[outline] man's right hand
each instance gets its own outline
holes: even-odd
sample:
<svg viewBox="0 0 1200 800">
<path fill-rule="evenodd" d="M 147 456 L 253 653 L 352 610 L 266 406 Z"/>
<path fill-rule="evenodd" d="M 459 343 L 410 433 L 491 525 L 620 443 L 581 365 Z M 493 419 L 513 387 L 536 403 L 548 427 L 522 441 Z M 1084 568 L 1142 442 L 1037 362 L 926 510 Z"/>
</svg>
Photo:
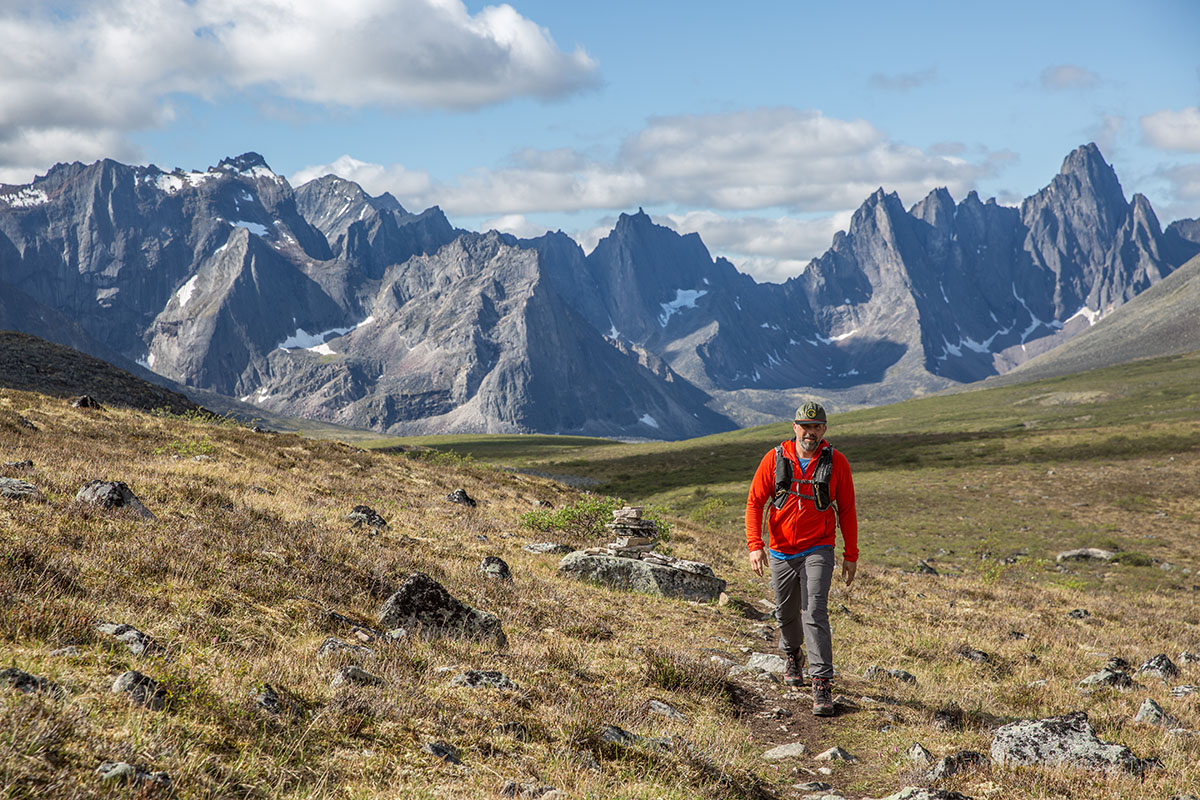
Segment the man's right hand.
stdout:
<svg viewBox="0 0 1200 800">
<path fill-rule="evenodd" d="M 766 550 L 764 548 L 759 550 L 750 552 L 749 555 L 750 564 L 755 573 L 759 576 L 763 576 L 764 565 L 766 562 Z"/>
</svg>

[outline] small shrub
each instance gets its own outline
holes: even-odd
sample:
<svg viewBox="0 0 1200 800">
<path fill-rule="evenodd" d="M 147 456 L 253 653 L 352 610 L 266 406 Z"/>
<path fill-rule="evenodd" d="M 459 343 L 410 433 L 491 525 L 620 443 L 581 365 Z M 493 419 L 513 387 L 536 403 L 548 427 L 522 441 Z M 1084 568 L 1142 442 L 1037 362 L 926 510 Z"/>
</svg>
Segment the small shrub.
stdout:
<svg viewBox="0 0 1200 800">
<path fill-rule="evenodd" d="M 580 538 L 605 537 L 608 533 L 604 525 L 612 519 L 612 512 L 625 504 L 617 498 L 588 495 L 575 503 L 556 510 L 542 509 L 535 510 L 522 515 L 521 520 L 522 526 L 544 533 L 561 532 Z"/>
<path fill-rule="evenodd" d="M 154 449 L 153 454 L 158 455 L 171 454 L 183 457 L 191 457 L 199 455 L 210 455 L 216 451 L 216 447 L 206 434 L 200 441 L 186 441 L 174 440 L 166 445 Z"/>
<path fill-rule="evenodd" d="M 721 669 L 712 664 L 700 662 L 685 654 L 657 648 L 645 648 L 642 653 L 644 678 L 647 684 L 669 691 L 688 691 L 706 695 L 725 693 L 725 675 Z"/>
<path fill-rule="evenodd" d="M 1118 552 L 1111 561 L 1129 566 L 1135 566 L 1139 567 L 1152 566 L 1154 562 L 1152 558 L 1144 553 L 1133 551 Z"/>
</svg>

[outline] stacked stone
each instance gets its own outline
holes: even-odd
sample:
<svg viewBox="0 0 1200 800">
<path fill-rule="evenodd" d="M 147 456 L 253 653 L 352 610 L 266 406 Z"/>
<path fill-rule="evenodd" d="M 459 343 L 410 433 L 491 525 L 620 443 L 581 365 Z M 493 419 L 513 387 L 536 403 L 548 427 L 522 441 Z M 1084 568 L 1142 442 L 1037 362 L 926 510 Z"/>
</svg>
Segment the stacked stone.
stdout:
<svg viewBox="0 0 1200 800">
<path fill-rule="evenodd" d="M 642 558 L 644 553 L 650 553 L 656 547 L 658 531 L 657 526 L 653 521 L 642 518 L 644 508 L 627 506 L 613 511 L 613 521 L 606 524 L 606 527 L 613 531 L 616 539 L 604 546 L 604 551 L 611 555 L 622 557 Z"/>
</svg>

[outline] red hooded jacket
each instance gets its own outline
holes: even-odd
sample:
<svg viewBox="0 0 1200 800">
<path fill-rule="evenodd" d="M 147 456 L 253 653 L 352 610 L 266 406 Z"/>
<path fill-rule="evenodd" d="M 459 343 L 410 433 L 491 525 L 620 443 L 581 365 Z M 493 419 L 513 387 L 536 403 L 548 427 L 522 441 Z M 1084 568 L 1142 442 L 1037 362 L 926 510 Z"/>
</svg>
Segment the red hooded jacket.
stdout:
<svg viewBox="0 0 1200 800">
<path fill-rule="evenodd" d="M 789 495 L 781 510 L 769 504 L 774 492 L 776 450 L 772 449 L 766 453 L 759 465 L 749 490 L 745 520 L 746 535 L 749 551 L 763 549 L 762 523 L 763 507 L 769 510 L 767 525 L 771 549 L 784 554 L 795 554 L 817 546 L 835 544 L 835 527 L 840 525 L 844 548 L 844 560 L 850 562 L 858 561 L 857 522 L 853 482 L 848 460 L 837 449 L 833 450 L 830 495 L 836 503 L 836 515 L 833 507 L 819 512 L 812 501 Z M 784 455 L 792 461 L 794 479 L 811 479 L 815 471 L 819 453 L 830 444 L 824 439 L 802 474 L 796 455 L 796 444 L 794 439 L 782 443 Z M 804 494 L 806 485 L 801 484 L 799 490 Z"/>
</svg>

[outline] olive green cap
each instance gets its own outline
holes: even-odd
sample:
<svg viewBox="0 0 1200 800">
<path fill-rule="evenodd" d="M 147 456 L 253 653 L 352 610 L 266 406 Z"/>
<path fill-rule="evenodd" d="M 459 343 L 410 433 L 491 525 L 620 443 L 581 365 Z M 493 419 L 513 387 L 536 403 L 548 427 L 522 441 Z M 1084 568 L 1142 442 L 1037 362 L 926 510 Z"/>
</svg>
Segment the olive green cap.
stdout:
<svg viewBox="0 0 1200 800">
<path fill-rule="evenodd" d="M 810 401 L 803 404 L 796 409 L 795 415 L 794 419 L 796 423 L 807 424 L 827 424 L 826 412 L 823 406 L 819 403 Z"/>
</svg>

